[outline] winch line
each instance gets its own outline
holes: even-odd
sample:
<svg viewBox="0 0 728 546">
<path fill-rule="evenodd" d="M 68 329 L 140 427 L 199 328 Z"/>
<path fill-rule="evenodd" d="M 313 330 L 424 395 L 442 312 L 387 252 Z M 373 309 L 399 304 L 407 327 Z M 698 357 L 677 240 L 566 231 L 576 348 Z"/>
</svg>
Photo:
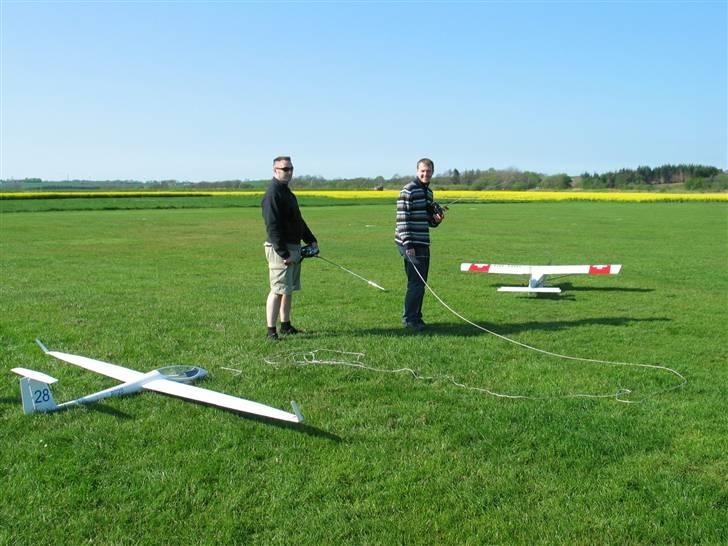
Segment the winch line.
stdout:
<svg viewBox="0 0 728 546">
<path fill-rule="evenodd" d="M 319 254 L 314 256 L 314 257 L 322 260 L 334 266 L 339 268 L 348 273 L 356 277 L 370 285 L 378 289 L 386 292 L 386 289 L 374 282 L 365 278 L 362 276 L 334 262 L 325 258 Z"/>
<path fill-rule="evenodd" d="M 422 276 L 414 262 L 410 256 L 406 255 L 417 274 L 427 289 L 436 299 L 443 306 L 454 315 L 472 326 L 478 329 L 503 340 L 526 349 L 550 356 L 568 360 L 585 362 L 595 364 L 603 364 L 615 366 L 634 367 L 659 370 L 672 374 L 681 380 L 679 384 L 656 392 L 655 394 L 680 388 L 687 384 L 687 379 L 674 369 L 662 365 L 622 362 L 571 356 L 549 351 L 532 346 L 508 337 L 486 328 L 468 319 L 459 313 L 446 303 L 430 286 Z M 643 401 L 629 401 L 616 397 L 618 401 L 626 403 L 634 403 Z M 622 392 L 626 393 L 632 392 L 625 388 Z"/>
<path fill-rule="evenodd" d="M 286 361 L 291 365 L 296 366 L 327 365 L 334 366 L 351 367 L 379 373 L 388 373 L 392 374 L 405 373 L 411 375 L 413 379 L 425 381 L 443 381 L 466 390 L 470 390 L 501 398 L 528 400 L 544 400 L 574 398 L 608 398 L 623 402 L 629 402 L 619 398 L 632 392 L 628 389 L 618 389 L 615 393 L 602 395 L 583 393 L 578 393 L 556 396 L 540 397 L 523 395 L 499 393 L 483 387 L 471 386 L 459 382 L 451 375 L 427 376 L 421 375 L 413 369 L 406 367 L 394 369 L 378 368 L 365 365 L 362 360 L 366 354 L 362 353 L 325 349 L 316 349 L 308 351 L 279 353 L 263 358 L 264 362 L 275 367 L 284 366 Z M 319 358 L 318 353 L 327 353 L 340 356 L 336 358 Z M 355 358 L 347 358 L 347 355 L 355 355 Z"/>
</svg>

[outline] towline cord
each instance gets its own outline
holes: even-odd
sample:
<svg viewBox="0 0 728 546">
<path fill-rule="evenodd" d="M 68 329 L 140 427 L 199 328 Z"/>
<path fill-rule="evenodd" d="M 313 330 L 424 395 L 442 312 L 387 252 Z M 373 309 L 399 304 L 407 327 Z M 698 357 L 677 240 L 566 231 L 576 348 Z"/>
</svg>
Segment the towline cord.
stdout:
<svg viewBox="0 0 728 546">
<path fill-rule="evenodd" d="M 630 402 L 619 398 L 630 393 L 630 389 L 619 389 L 616 393 L 600 395 L 590 394 L 571 394 L 554 397 L 538 397 L 522 395 L 499 393 L 483 387 L 470 386 L 459 382 L 451 375 L 425 376 L 408 367 L 393 369 L 371 367 L 364 364 L 363 359 L 366 353 L 353 352 L 325 349 L 316 349 L 309 351 L 279 353 L 263 358 L 264 362 L 275 367 L 281 367 L 286 365 L 299 366 L 323 365 L 352 367 L 379 373 L 408 373 L 414 380 L 431 381 L 442 381 L 447 382 L 457 387 L 487 394 L 495 397 L 513 399 L 546 400 L 557 398 L 613 398 L 622 402 Z"/>
<path fill-rule="evenodd" d="M 677 385 L 656 392 L 655 394 L 680 388 L 687 384 L 687 379 L 674 369 L 661 365 L 623 362 L 571 356 L 545 350 L 523 343 L 488 329 L 468 319 L 448 305 L 431 287 L 422 276 L 411 257 L 407 257 L 419 277 L 427 289 L 440 304 L 459 319 L 478 329 L 503 340 L 529 350 L 557 358 L 594 364 L 602 364 L 616 366 L 633 367 L 658 370 L 669 373 L 677 377 L 680 381 Z M 632 401 L 623 399 L 620 395 L 632 393 L 629 389 L 620 389 L 614 396 L 617 401 L 625 403 L 636 403 L 644 400 Z M 604 395 L 569 395 L 584 397 L 604 397 Z M 516 398 L 531 398 L 527 397 L 516 396 Z"/>
</svg>

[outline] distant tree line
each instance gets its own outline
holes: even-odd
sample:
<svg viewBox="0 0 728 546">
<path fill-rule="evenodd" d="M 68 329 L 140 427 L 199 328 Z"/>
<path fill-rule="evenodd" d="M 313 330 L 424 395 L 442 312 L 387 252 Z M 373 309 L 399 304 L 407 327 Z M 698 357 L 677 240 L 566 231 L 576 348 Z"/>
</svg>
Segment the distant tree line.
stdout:
<svg viewBox="0 0 728 546">
<path fill-rule="evenodd" d="M 454 169 L 446 171 L 433 177 L 433 183 L 438 185 L 451 186 L 465 189 L 486 190 L 495 190 L 499 189 L 508 190 L 525 190 L 538 188 L 559 189 L 568 189 L 572 187 L 572 178 L 565 174 L 560 174 L 548 176 L 543 174 L 531 171 L 521 171 L 517 169 L 509 169 L 499 170 L 491 168 L 487 170 L 462 170 Z"/>
<path fill-rule="evenodd" d="M 517 169 L 496 170 L 491 168 L 485 171 L 477 170 L 460 171 L 453 169 L 432 177 L 434 183 L 471 189 L 504 190 L 524 190 L 535 189 L 566 190 L 574 188 L 593 189 L 627 189 L 652 190 L 663 189 L 669 185 L 681 185 L 683 189 L 695 191 L 728 191 L 728 174 L 715 167 L 699 165 L 668 165 L 652 168 L 642 165 L 636 169 L 623 169 L 601 173 L 584 173 L 579 176 L 572 177 L 564 173 L 550 175 L 529 171 L 521 171 Z"/>
<path fill-rule="evenodd" d="M 724 172 L 714 167 L 698 165 L 671 165 L 667 164 L 653 169 L 649 167 L 643 166 L 634 169 L 622 169 L 618 171 L 599 174 L 583 173 L 580 178 L 581 186 L 588 189 L 615 188 L 623 188 L 653 186 L 669 184 L 682 184 L 687 189 L 693 190 L 708 189 L 723 190 L 728 189 L 728 178 Z"/>
<path fill-rule="evenodd" d="M 513 168 L 508 169 L 466 170 L 450 169 L 434 176 L 433 185 L 450 189 L 491 190 L 529 190 L 536 189 L 559 190 L 582 189 L 594 190 L 607 189 L 631 189 L 647 191 L 657 191 L 675 187 L 681 190 L 696 191 L 728 191 L 728 172 L 709 166 L 686 164 L 672 165 L 668 164 L 654 168 L 646 166 L 602 173 L 584 173 L 573 177 L 565 173 L 548 175 L 531 171 L 523 171 Z M 100 181 L 82 180 L 48 181 L 37 178 L 27 178 L 15 180 L 0 180 L 0 190 L 159 190 L 238 190 L 263 189 L 271 179 L 206 181 L 195 182 L 170 180 L 137 181 L 133 180 L 106 180 Z M 305 175 L 296 177 L 294 183 L 296 188 L 313 189 L 399 189 L 413 177 L 395 174 L 387 179 L 381 176 L 371 178 L 363 177 L 348 179 L 327 179 L 321 176 Z"/>
</svg>

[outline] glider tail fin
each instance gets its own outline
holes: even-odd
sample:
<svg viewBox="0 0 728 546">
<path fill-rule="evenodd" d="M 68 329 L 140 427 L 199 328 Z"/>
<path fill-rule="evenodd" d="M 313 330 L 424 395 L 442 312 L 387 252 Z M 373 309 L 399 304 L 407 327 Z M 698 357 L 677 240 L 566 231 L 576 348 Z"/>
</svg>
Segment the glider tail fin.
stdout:
<svg viewBox="0 0 728 546">
<path fill-rule="evenodd" d="M 23 409 L 25 414 L 30 414 L 39 411 L 43 412 L 48 411 L 52 411 L 58 408 L 53 398 L 50 386 L 53 383 L 57 382 L 57 379 L 43 373 L 23 368 L 13 368 L 12 371 L 21 376 L 20 382 L 20 386 Z"/>
</svg>

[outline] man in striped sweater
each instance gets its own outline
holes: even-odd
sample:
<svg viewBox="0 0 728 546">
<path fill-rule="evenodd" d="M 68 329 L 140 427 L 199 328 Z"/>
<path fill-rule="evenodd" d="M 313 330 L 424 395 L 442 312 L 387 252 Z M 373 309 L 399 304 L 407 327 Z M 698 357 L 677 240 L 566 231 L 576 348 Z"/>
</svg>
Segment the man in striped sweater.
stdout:
<svg viewBox="0 0 728 546">
<path fill-rule="evenodd" d="M 407 290 L 404 301 L 403 322 L 405 328 L 421 331 L 426 327 L 422 317 L 422 306 L 430 261 L 430 246 L 429 227 L 436 228 L 442 221 L 445 215 L 438 206 L 433 207 L 434 201 L 433 194 L 429 186 L 434 170 L 434 164 L 432 160 L 425 158 L 418 160 L 416 177 L 401 190 L 397 203 L 395 241 L 399 251 L 404 260 L 404 267 L 407 278 Z"/>
</svg>

